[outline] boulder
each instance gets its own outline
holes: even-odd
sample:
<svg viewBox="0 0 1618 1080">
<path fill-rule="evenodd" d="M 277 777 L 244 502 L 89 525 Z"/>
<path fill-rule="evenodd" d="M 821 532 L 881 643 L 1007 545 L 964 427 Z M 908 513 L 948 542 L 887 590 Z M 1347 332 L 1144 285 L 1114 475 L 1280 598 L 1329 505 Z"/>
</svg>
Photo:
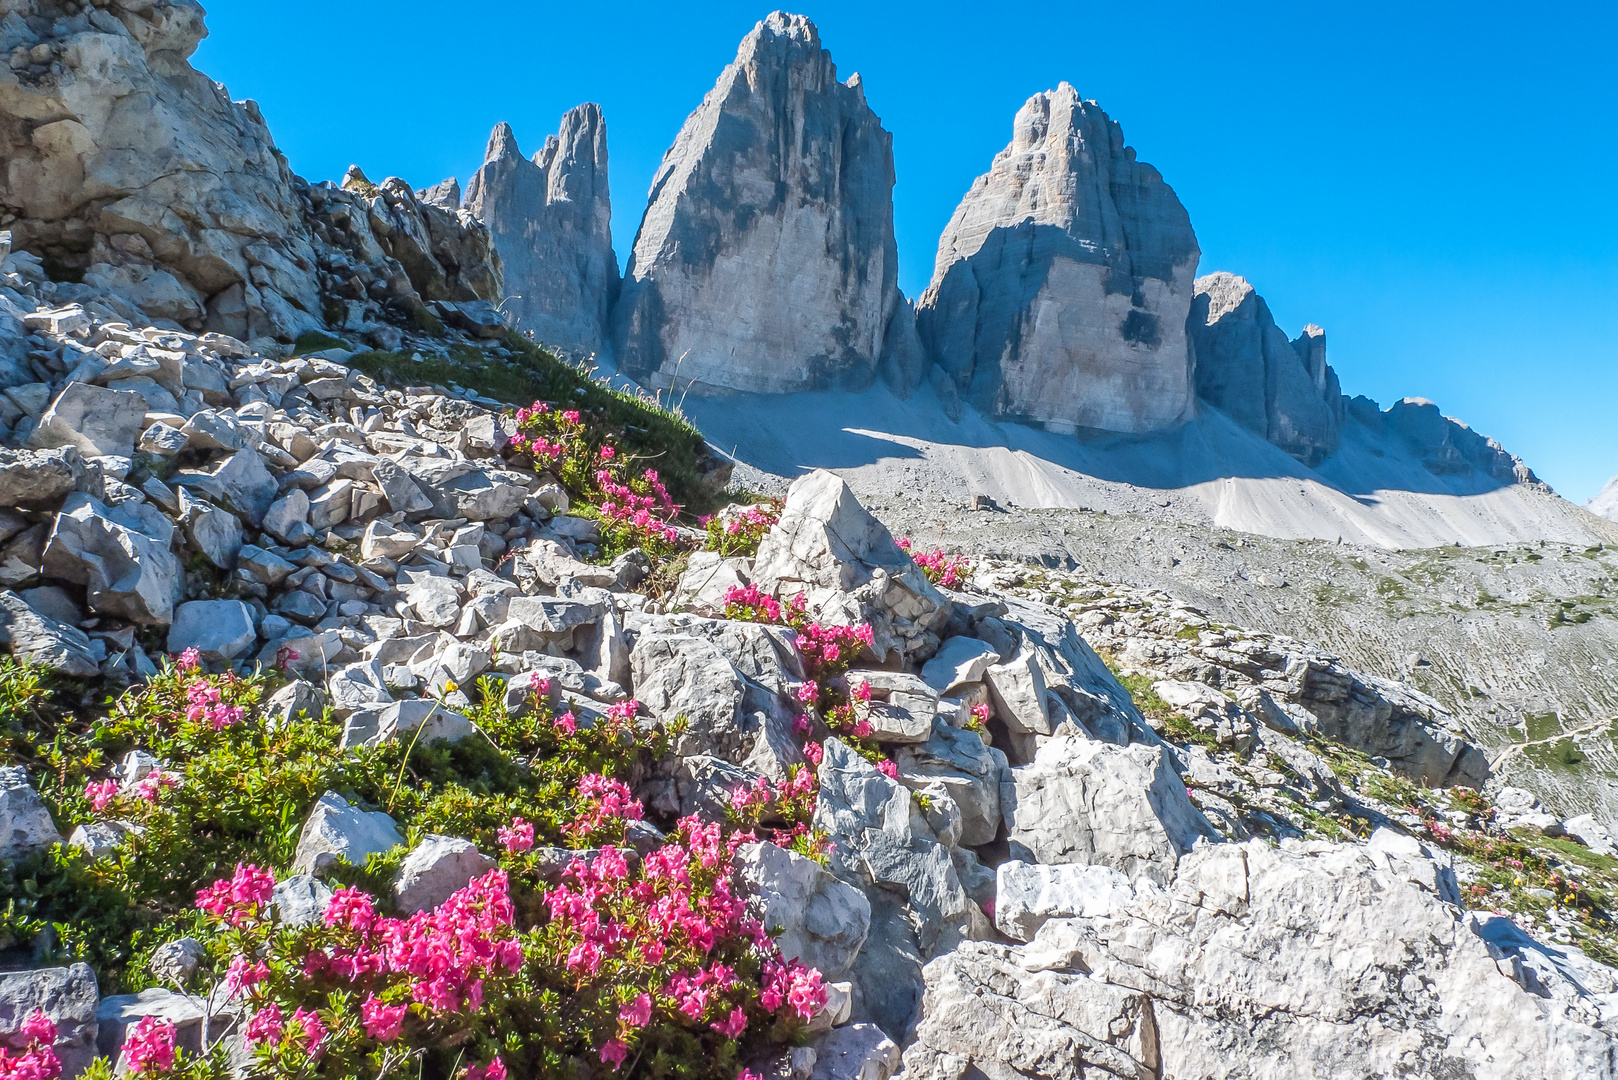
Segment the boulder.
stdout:
<svg viewBox="0 0 1618 1080">
<path fill-rule="evenodd" d="M 1541 946 L 1502 917 L 1458 910 L 1445 873 L 1417 844 L 1376 844 L 1369 846 L 1290 841 L 1206 846 L 1184 858 L 1165 887 L 1137 885 L 1132 898 L 1116 890 L 1101 913 L 1048 920 L 1026 946 L 972 942 L 928 965 L 923 1013 L 904 1058 L 905 1076 L 925 1080 L 976 1074 L 1055 1078 L 1094 1074 L 1121 1077 L 1368 1077 L 1395 1073 L 1512 1078 L 1614 1077 L 1617 1045 L 1604 1020 L 1618 974 L 1570 948 Z"/>
<path fill-rule="evenodd" d="M 100 820 L 76 826 L 68 840 L 68 845 L 83 850 L 90 859 L 95 860 L 115 855 L 125 838 L 131 835 L 137 835 L 143 831 L 142 827 L 126 822 L 114 820 Z"/>
<path fill-rule="evenodd" d="M 88 636 L 76 626 L 65 625 L 36 611 L 16 593 L 9 590 L 0 590 L 0 644 L 6 644 L 20 661 L 38 664 L 65 675 L 82 678 L 96 675 L 99 671 Z"/>
<path fill-rule="evenodd" d="M 520 511 L 529 493 L 529 477 L 519 473 L 481 467 L 468 460 L 402 456 L 398 464 L 407 471 L 419 490 L 429 501 L 433 515 L 447 519 L 457 517 L 476 522 L 503 520 Z M 392 508 L 400 510 L 385 484 L 383 490 Z"/>
<path fill-rule="evenodd" d="M 1053 918 L 1105 917 L 1134 899 L 1129 878 L 1107 866 L 1071 864 L 1047 865 L 1032 864 L 1013 860 L 997 867 L 994 915 L 996 927 L 1006 936 L 1018 941 L 1030 941 L 1041 926 Z"/>
<path fill-rule="evenodd" d="M 957 394 L 986 414 L 1025 420 L 1060 432 L 1093 429 L 1134 433 L 1176 428 L 1196 412 L 1186 328 L 1199 252 L 1188 214 L 1158 172 L 1126 146 L 1119 126 L 1065 82 L 1029 98 L 1015 118 L 1012 140 L 966 194 L 941 236 L 932 281 L 918 303 L 918 329 L 949 396 Z"/>
<path fill-rule="evenodd" d="M 502 264 L 507 291 L 513 295 L 501 309 L 512 325 L 541 342 L 577 353 L 602 353 L 609 309 L 619 287 L 618 263 L 611 242 L 606 125 L 599 105 L 587 102 L 563 114 L 558 135 L 547 137 L 543 148 L 530 159 L 521 154 L 511 127 L 501 122 L 491 133 L 483 164 L 468 183 L 465 208 L 488 225 Z"/>
<path fill-rule="evenodd" d="M 215 568 L 227 571 L 234 569 L 237 558 L 243 546 L 243 530 L 239 519 L 231 512 L 192 501 L 187 496 L 183 519 L 187 538 L 195 549 Z"/>
<path fill-rule="evenodd" d="M 149 988 L 134 994 L 109 996 L 101 1000 L 96 1010 L 97 1046 L 100 1055 L 111 1060 L 120 1075 L 129 1070 L 122 1060 L 121 1051 L 129 1036 L 142 1019 L 149 1017 L 174 1024 L 174 1043 L 176 1048 L 198 1055 L 226 1034 L 236 1018 L 208 998 L 181 993 L 162 988 Z"/>
<path fill-rule="evenodd" d="M 183 989 L 207 955 L 206 947 L 195 938 L 187 937 L 166 942 L 153 951 L 147 966 L 153 976 Z"/>
<path fill-rule="evenodd" d="M 231 455 L 208 470 L 181 472 L 172 481 L 180 486 L 193 487 L 205 493 L 213 503 L 233 511 L 253 528 L 260 528 L 269 509 L 278 495 L 279 485 L 256 450 L 248 448 Z"/>
<path fill-rule="evenodd" d="M 76 446 L 68 445 L 56 449 L 36 450 L 0 448 L 0 506 L 56 508 L 66 496 L 75 491 L 87 491 L 92 484 L 82 455 Z"/>
<path fill-rule="evenodd" d="M 763 539 L 752 570 L 755 584 L 784 602 L 802 593 L 808 611 L 821 621 L 837 625 L 870 624 L 873 634 L 871 650 L 879 659 L 891 656 L 924 658 L 937 648 L 939 635 L 950 619 L 951 605 L 880 522 L 863 508 L 842 478 L 826 470 L 816 470 L 792 482 L 779 521 Z"/>
<path fill-rule="evenodd" d="M 381 664 L 373 660 L 345 665 L 331 674 L 327 684 L 327 691 L 332 708 L 341 712 L 349 712 L 374 706 L 386 706 L 393 703 L 393 698 L 386 685 Z"/>
<path fill-rule="evenodd" d="M 862 890 L 838 880 L 815 861 L 770 843 L 746 844 L 738 849 L 736 863 L 742 880 L 747 883 L 758 909 L 757 917 L 772 931 L 780 930 L 776 940 L 784 958 L 798 958 L 805 964 L 818 969 L 829 982 L 840 978 L 848 971 L 863 945 L 870 928 L 870 904 Z"/>
<path fill-rule="evenodd" d="M 82 382 L 69 382 L 39 419 L 28 439 L 29 449 L 45 449 L 72 446 L 86 456 L 130 456 L 141 433 L 147 406 L 141 395 L 130 391 L 112 390 Z"/>
<path fill-rule="evenodd" d="M 835 1029 L 817 1039 L 812 1045 L 815 1052 L 815 1064 L 810 1080 L 888 1080 L 900 1067 L 902 1057 L 898 1046 L 875 1024 L 857 1023 Z"/>
<path fill-rule="evenodd" d="M 690 612 L 699 615 L 718 618 L 723 616 L 726 594 L 730 589 L 744 587 L 750 582 L 753 559 L 744 557 L 724 557 L 715 552 L 702 551 L 692 554 L 670 600 L 669 610 Z"/>
<path fill-rule="evenodd" d="M 365 812 L 351 805 L 339 795 L 327 791 L 315 805 L 301 832 L 292 865 L 294 873 L 322 873 L 341 858 L 356 866 L 363 866 L 368 856 L 374 853 L 384 853 L 404 842 L 390 816 L 381 812 Z"/>
<path fill-rule="evenodd" d="M 295 927 L 311 925 L 320 921 L 334 894 L 332 889 L 312 874 L 298 874 L 276 883 L 272 893 L 270 903 L 271 916 L 284 926 Z"/>
<path fill-rule="evenodd" d="M 24 1023 L 37 1010 L 42 1011 L 59 1028 L 54 1050 L 62 1066 L 62 1077 L 72 1080 L 89 1067 L 97 1052 L 97 1010 L 99 995 L 96 977 L 89 964 L 76 963 L 69 966 L 0 973 L 0 1044 L 8 1044 Z"/>
<path fill-rule="evenodd" d="M 981 681 L 990 667 L 1000 662 L 1001 656 L 989 643 L 965 636 L 955 636 L 944 641 L 936 653 L 921 669 L 921 678 L 940 695 L 950 695 L 963 686 Z"/>
<path fill-rule="evenodd" d="M 246 654 L 258 642 L 252 609 L 240 600 L 199 600 L 180 604 L 176 609 L 167 640 L 167 652 L 178 653 L 190 648 L 198 649 L 203 659 L 210 663 L 226 662 Z"/>
<path fill-rule="evenodd" d="M 16 859 L 59 842 L 61 837 L 48 810 L 31 784 L 25 770 L 19 766 L 0 767 L 0 860 Z"/>
<path fill-rule="evenodd" d="M 1144 877 L 1157 882 L 1168 881 L 1177 862 L 1200 837 L 1216 838 L 1217 834 L 1191 802 L 1164 747 L 1138 744 L 1122 748 L 1081 737 L 1062 735 L 1043 743 L 1032 764 L 1006 769 L 1001 786 L 1002 813 L 1012 857 L 1026 862 L 1096 864 L 1114 867 L 1132 878 Z"/>
<path fill-rule="evenodd" d="M 466 840 L 439 835 L 428 835 L 405 857 L 393 887 L 395 905 L 403 912 L 412 913 L 436 907 L 475 878 L 495 867 L 497 862 L 479 851 L 476 845 Z"/>
<path fill-rule="evenodd" d="M 1001 823 L 1001 786 L 1008 766 L 1005 753 L 986 745 L 977 732 L 955 728 L 941 719 L 931 725 L 929 738 L 920 745 L 900 747 L 895 756 L 900 781 L 915 791 L 940 784 L 959 808 L 961 815 L 961 844 L 974 847 L 990 843 L 998 833 Z"/>
<path fill-rule="evenodd" d="M 842 82 L 811 21 L 778 11 L 753 27 L 714 87 L 687 120 L 656 176 L 614 313 L 614 353 L 624 371 L 649 388 L 706 393 L 734 390 L 774 393 L 870 385 L 886 352 L 909 340 L 909 311 L 897 286 L 897 252 L 893 231 L 891 138 L 869 107 L 858 75 Z"/>
<path fill-rule="evenodd" d="M 52 576 L 87 587 L 89 610 L 147 625 L 169 625 L 183 585 L 182 565 L 170 549 L 173 527 L 151 504 L 126 502 L 109 506 L 85 493 L 73 493 L 63 502 L 44 550 L 44 569 Z"/>
<path fill-rule="evenodd" d="M 1245 279 L 1223 271 L 1197 279 L 1188 326 L 1196 356 L 1196 388 L 1198 396 L 1250 431 L 1271 442 L 1312 468 L 1337 451 L 1345 406 L 1336 373 L 1325 362 L 1324 332 L 1311 325 L 1293 342 L 1277 326 L 1266 303 Z"/>
</svg>

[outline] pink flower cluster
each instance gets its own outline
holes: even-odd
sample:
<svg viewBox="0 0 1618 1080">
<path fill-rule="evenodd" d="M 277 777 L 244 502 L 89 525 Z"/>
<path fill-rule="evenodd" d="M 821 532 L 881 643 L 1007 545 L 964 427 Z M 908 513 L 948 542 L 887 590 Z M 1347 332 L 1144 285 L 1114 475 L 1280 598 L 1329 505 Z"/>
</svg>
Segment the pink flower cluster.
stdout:
<svg viewBox="0 0 1618 1080">
<path fill-rule="evenodd" d="M 118 794 L 119 786 L 116 781 L 108 779 L 98 782 L 91 782 L 86 785 L 85 795 L 91 802 L 92 810 L 96 813 L 102 812 Z"/>
<path fill-rule="evenodd" d="M 497 830 L 497 838 L 509 853 L 518 854 L 530 850 L 535 844 L 535 829 L 534 825 L 519 817 L 512 820 L 511 827 L 502 827 Z"/>
<path fill-rule="evenodd" d="M 725 556 L 756 554 L 763 537 L 779 520 L 782 505 L 778 501 L 760 505 L 748 506 L 726 514 L 701 519 L 700 523 L 707 532 L 707 549 Z"/>
<path fill-rule="evenodd" d="M 36 1009 L 20 1027 L 18 1034 L 22 1036 L 23 1044 L 20 1052 L 14 1053 L 0 1046 L 0 1080 L 55 1080 L 62 1075 L 62 1065 L 54 1051 L 54 1044 L 58 1036 L 57 1026 L 40 1010 Z"/>
<path fill-rule="evenodd" d="M 896 543 L 909 554 L 931 582 L 949 588 L 953 588 L 963 584 L 970 578 L 972 570 L 970 561 L 962 556 L 948 556 L 941 550 L 926 552 L 916 552 L 909 538 L 900 538 Z"/>
<path fill-rule="evenodd" d="M 159 770 L 154 770 L 136 785 L 135 794 L 142 800 L 153 803 L 157 802 L 161 792 L 180 785 L 180 779 L 177 775 Z"/>
<path fill-rule="evenodd" d="M 643 817 L 643 807 L 625 783 L 600 774 L 586 774 L 579 780 L 578 793 L 580 801 L 574 820 L 563 827 L 563 831 L 572 839 L 583 841 L 609 829 L 620 830 L 626 821 L 639 820 Z"/>
<path fill-rule="evenodd" d="M 735 620 L 765 623 L 779 623 L 781 619 L 781 609 L 778 601 L 754 585 L 728 587 L 724 599 L 724 613 L 726 617 Z"/>
<path fill-rule="evenodd" d="M 251 864 L 238 864 L 231 879 L 218 881 L 198 892 L 196 906 L 231 926 L 239 927 L 262 916 L 260 908 L 270 900 L 275 883 L 274 875 Z"/>
<path fill-rule="evenodd" d="M 777 960 L 766 963 L 764 970 L 765 981 L 760 1000 L 766 1010 L 774 1012 L 786 1003 L 801 1019 L 808 1020 L 826 1004 L 828 994 L 820 970 L 804 965 L 796 959 L 784 961 Z"/>
<path fill-rule="evenodd" d="M 197 677 L 187 688 L 187 718 L 194 723 L 206 720 L 213 730 L 217 731 L 241 721 L 245 715 L 243 707 L 224 704 L 219 687 L 205 678 Z"/>
<path fill-rule="evenodd" d="M 174 1066 L 176 1054 L 175 1038 L 176 1032 L 174 1022 L 167 1020 L 158 1020 L 155 1016 L 147 1015 L 139 1020 L 123 1045 L 121 1056 L 129 1074 L 138 1075 L 150 1070 L 161 1072 L 169 1070 Z"/>
<path fill-rule="evenodd" d="M 672 545 L 678 538 L 678 533 L 670 523 L 678 513 L 678 507 L 673 504 L 654 470 L 647 470 L 642 476 L 653 490 L 653 494 L 638 494 L 627 484 L 620 482 L 605 468 L 595 473 L 603 498 L 599 506 L 600 513 L 607 521 L 626 527 L 650 540 Z M 604 458 L 611 448 L 603 447 Z"/>
<path fill-rule="evenodd" d="M 353 941 L 310 956 L 305 965 L 309 974 L 326 973 L 348 983 L 364 982 L 371 976 L 407 976 L 412 999 L 432 1014 L 479 1010 L 483 1001 L 485 980 L 499 970 L 514 974 L 523 964 L 522 946 L 513 933 L 514 912 L 505 871 L 492 870 L 468 884 L 435 909 L 400 919 L 378 916 L 369 895 L 355 888 L 338 889 L 324 916 L 326 925 L 350 931 Z M 383 1013 L 372 1013 L 382 1027 Z"/>
<path fill-rule="evenodd" d="M 807 769 L 797 768 L 788 780 L 773 785 L 768 778 L 760 776 L 750 785 L 740 785 L 731 791 L 731 802 L 733 809 L 744 816 L 756 819 L 773 805 L 783 807 L 807 800 L 811 802 L 817 790 L 815 773 Z"/>
<path fill-rule="evenodd" d="M 295 1010 L 290 1018 L 285 1018 L 279 1006 L 272 1002 L 259 1009 L 249 1020 L 243 1032 L 249 1042 L 276 1045 L 290 1035 L 292 1046 L 308 1055 L 317 1056 L 328 1033 L 327 1028 L 316 1012 L 301 1007 Z"/>
</svg>

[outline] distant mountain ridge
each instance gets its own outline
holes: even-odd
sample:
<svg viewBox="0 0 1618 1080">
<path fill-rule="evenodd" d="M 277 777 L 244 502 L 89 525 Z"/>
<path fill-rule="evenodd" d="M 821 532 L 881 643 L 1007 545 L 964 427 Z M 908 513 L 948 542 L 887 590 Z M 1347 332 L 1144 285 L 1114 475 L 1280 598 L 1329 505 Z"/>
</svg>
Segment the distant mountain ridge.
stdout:
<svg viewBox="0 0 1618 1080">
<path fill-rule="evenodd" d="M 1011 420 L 1070 436 L 1167 434 L 1214 410 L 1314 470 L 1338 454 L 1346 424 L 1433 475 L 1486 489 L 1538 482 L 1526 464 L 1423 399 L 1406 399 L 1385 410 L 1367 398 L 1347 398 L 1327 358 L 1325 330 L 1312 325 L 1289 338 L 1250 281 L 1224 270 L 1195 277 L 1200 252 L 1188 213 L 1157 170 L 1139 160 L 1116 121 L 1066 83 L 1031 97 L 1014 118 L 1011 141 L 966 193 L 940 239 L 932 281 L 913 307 L 896 286 L 891 138 L 866 103 L 859 75 L 842 82 L 811 21 L 778 11 L 757 24 L 670 148 L 654 183 L 619 301 L 606 304 L 606 287 L 573 288 L 567 268 L 599 261 L 602 234 L 551 230 L 552 202 L 506 184 L 466 203 L 490 225 L 514 295 L 590 296 L 589 309 L 563 320 L 517 316 L 517 326 L 562 349 L 593 354 L 633 382 L 687 403 L 720 440 L 747 425 L 742 398 L 712 410 L 695 405 L 701 398 L 864 390 L 881 380 L 901 400 L 921 395 L 955 423 L 967 408 L 992 421 Z M 838 397 L 837 420 L 864 426 L 882 411 L 875 398 Z M 510 128 L 499 126 L 480 178 L 511 157 Z M 600 153 L 587 165 L 605 197 L 605 121 L 593 129 Z M 725 444 L 744 463 L 761 455 L 755 438 Z M 769 474 L 824 462 L 783 462 L 770 450 Z M 546 289 L 561 266 L 564 286 Z M 567 250 L 584 237 L 590 250 Z"/>
</svg>

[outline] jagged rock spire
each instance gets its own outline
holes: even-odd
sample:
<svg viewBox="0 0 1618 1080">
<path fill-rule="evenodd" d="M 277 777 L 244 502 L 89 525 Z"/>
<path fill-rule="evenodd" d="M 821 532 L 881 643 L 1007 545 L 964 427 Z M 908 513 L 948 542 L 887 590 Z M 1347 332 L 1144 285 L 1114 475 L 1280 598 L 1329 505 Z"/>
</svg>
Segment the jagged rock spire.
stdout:
<svg viewBox="0 0 1618 1080">
<path fill-rule="evenodd" d="M 571 351 L 590 353 L 602 351 L 608 314 L 618 288 L 618 268 L 611 242 L 606 125 L 599 105 L 587 102 L 564 114 L 558 131 L 530 161 L 522 155 L 510 124 L 498 123 L 490 136 L 484 163 L 468 184 L 464 206 L 489 225 L 505 269 L 506 298 L 502 309 L 514 326 L 543 342 Z"/>
</svg>

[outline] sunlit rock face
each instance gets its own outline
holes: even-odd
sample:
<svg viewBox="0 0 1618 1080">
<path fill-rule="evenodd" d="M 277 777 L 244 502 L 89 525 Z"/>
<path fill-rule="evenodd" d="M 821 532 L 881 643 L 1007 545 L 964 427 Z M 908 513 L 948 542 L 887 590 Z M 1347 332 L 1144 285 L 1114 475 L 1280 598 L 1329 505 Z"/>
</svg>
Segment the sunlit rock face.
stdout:
<svg viewBox="0 0 1618 1080">
<path fill-rule="evenodd" d="M 733 390 L 778 393 L 870 385 L 885 354 L 915 343 L 906 305 L 897 287 L 897 257 L 893 231 L 891 137 L 867 104 L 858 75 L 842 83 L 813 23 L 778 11 L 754 27 L 699 108 L 691 114 L 656 175 L 614 318 L 614 349 L 622 370 L 653 387 L 705 393 Z"/>
<path fill-rule="evenodd" d="M 1138 433 L 1174 427 L 1193 415 L 1195 395 L 1185 331 L 1199 251 L 1188 214 L 1155 168 L 1137 160 L 1117 124 L 1065 82 L 1032 97 L 1017 114 L 1012 141 L 964 197 L 941 238 L 932 282 L 918 304 L 920 336 L 949 386 L 982 411 L 1062 430 L 1085 428 Z"/>
</svg>

